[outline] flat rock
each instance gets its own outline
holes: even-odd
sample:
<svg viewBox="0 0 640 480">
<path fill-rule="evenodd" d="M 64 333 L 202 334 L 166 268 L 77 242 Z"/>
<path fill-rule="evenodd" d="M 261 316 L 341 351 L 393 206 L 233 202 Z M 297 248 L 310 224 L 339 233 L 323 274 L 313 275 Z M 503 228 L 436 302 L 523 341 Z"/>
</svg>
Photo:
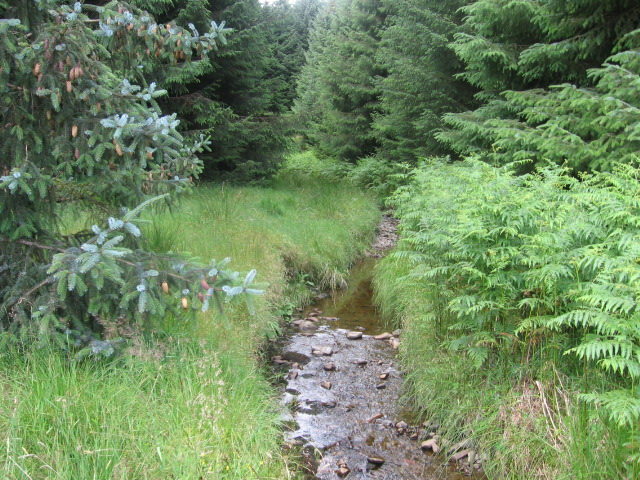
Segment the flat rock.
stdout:
<svg viewBox="0 0 640 480">
<path fill-rule="evenodd" d="M 347 339 L 354 340 L 361 339 L 363 335 L 362 332 L 356 331 L 349 331 L 351 332 L 347 332 L 346 335 Z"/>
<path fill-rule="evenodd" d="M 325 345 L 316 345 L 312 346 L 312 352 L 314 355 L 323 356 L 329 356 L 333 354 L 333 349 L 331 346 Z"/>
<path fill-rule="evenodd" d="M 336 370 L 336 366 L 333 362 L 329 362 L 329 363 L 324 364 L 323 369 L 326 371 L 334 371 Z"/>
<path fill-rule="evenodd" d="M 296 321 L 294 324 L 298 329 L 308 331 L 313 330 L 317 330 L 318 326 L 313 322 L 308 320 L 301 320 L 300 322 Z"/>
<path fill-rule="evenodd" d="M 307 355 L 299 352 L 291 351 L 286 351 L 281 356 L 282 359 L 293 363 L 302 364 L 306 364 L 312 359 Z"/>
<path fill-rule="evenodd" d="M 456 462 L 468 456 L 471 451 L 472 453 L 472 450 L 470 449 L 464 449 L 466 450 L 462 450 L 455 454 L 451 457 L 451 460 L 456 461 Z"/>
<path fill-rule="evenodd" d="M 385 389 L 387 386 L 387 385 L 383 383 L 381 384 L 377 384 L 375 388 L 379 390 Z"/>
<path fill-rule="evenodd" d="M 369 463 L 370 463 L 374 465 L 381 465 L 385 463 L 385 461 L 383 458 L 377 457 L 367 457 L 368 464 Z"/>
<path fill-rule="evenodd" d="M 437 454 L 440 450 L 440 448 L 437 443 L 435 439 L 430 439 L 423 442 L 422 441 L 421 448 L 423 450 L 429 450 L 433 451 L 434 454 Z"/>
<path fill-rule="evenodd" d="M 374 336 L 374 339 L 379 340 L 387 340 L 393 338 L 393 335 L 390 333 L 387 332 Z"/>
</svg>

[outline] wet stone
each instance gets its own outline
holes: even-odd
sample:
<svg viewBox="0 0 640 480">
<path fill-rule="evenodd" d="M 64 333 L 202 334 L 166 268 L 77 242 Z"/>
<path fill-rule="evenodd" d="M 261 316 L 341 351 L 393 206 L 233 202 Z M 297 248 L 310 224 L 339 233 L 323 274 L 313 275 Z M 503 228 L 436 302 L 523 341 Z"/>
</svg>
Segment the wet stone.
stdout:
<svg viewBox="0 0 640 480">
<path fill-rule="evenodd" d="M 366 360 L 356 360 L 354 363 L 359 367 L 363 367 L 363 366 L 367 365 L 368 361 Z"/>
<path fill-rule="evenodd" d="M 351 340 L 355 340 L 362 339 L 363 335 L 362 332 L 354 331 L 349 331 L 351 332 L 347 332 L 346 335 L 347 339 Z"/>
<path fill-rule="evenodd" d="M 379 390 L 381 390 L 386 389 L 387 385 L 385 384 L 377 384 L 375 388 Z"/>
<path fill-rule="evenodd" d="M 282 354 L 281 358 L 289 362 L 297 363 L 299 365 L 308 363 L 311 359 L 309 356 L 299 352 L 287 351 Z"/>
<path fill-rule="evenodd" d="M 324 388 L 328 390 L 329 388 L 330 390 L 332 386 L 331 382 L 327 381 L 323 381 L 320 385 Z"/>
<path fill-rule="evenodd" d="M 333 362 L 329 362 L 329 363 L 324 364 L 323 369 L 326 371 L 334 371 L 336 370 L 336 366 Z"/>
<path fill-rule="evenodd" d="M 385 415 L 381 413 L 377 413 L 366 420 L 366 423 L 372 423 L 379 419 L 383 418 L 384 416 Z"/>
<path fill-rule="evenodd" d="M 323 356 L 329 356 L 333 354 L 333 350 L 331 346 L 325 345 L 317 345 L 310 347 L 312 348 L 312 352 L 314 355 Z"/>
<path fill-rule="evenodd" d="M 385 461 L 383 458 L 377 457 L 367 457 L 367 462 L 372 464 L 375 465 L 381 465 L 385 463 Z"/>
<path fill-rule="evenodd" d="M 394 336 L 390 333 L 387 332 L 374 336 L 374 339 L 379 340 L 388 340 L 392 338 Z"/>
<path fill-rule="evenodd" d="M 379 378 L 382 380 L 387 380 L 389 377 L 389 373 L 385 372 L 379 375 Z"/>
</svg>

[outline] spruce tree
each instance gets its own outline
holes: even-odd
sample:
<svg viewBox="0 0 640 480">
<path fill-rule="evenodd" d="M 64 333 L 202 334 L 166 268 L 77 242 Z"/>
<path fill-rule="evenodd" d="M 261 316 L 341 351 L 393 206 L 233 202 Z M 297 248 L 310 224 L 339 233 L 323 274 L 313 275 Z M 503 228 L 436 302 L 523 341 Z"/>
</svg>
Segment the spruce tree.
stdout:
<svg viewBox="0 0 640 480">
<path fill-rule="evenodd" d="M 310 37 L 308 64 L 303 70 L 299 87 L 300 98 L 295 110 L 301 118 L 310 121 L 307 134 L 312 143 L 323 154 L 350 161 L 366 156 L 374 152 L 378 144 L 373 134 L 372 123 L 375 115 L 379 109 L 379 77 L 385 76 L 385 70 L 376 59 L 376 53 L 385 17 L 381 1 L 344 0 L 328 6 L 328 11 L 319 18 Z"/>
<path fill-rule="evenodd" d="M 476 96 L 482 105 L 476 110 L 446 115 L 445 120 L 450 129 L 439 134 L 438 138 L 460 154 L 477 154 L 490 161 L 503 160 L 495 149 L 498 134 L 494 125 L 494 119 L 517 120 L 521 110 L 515 102 L 507 102 L 502 92 L 509 90 L 520 91 L 547 88 L 552 85 L 569 82 L 579 88 L 592 86 L 594 79 L 588 75 L 589 69 L 600 66 L 607 57 L 619 50 L 624 36 L 637 27 L 637 19 L 640 14 L 640 7 L 634 0 L 615 0 L 604 2 L 589 0 L 531 2 L 527 0 L 480 0 L 462 9 L 466 15 L 463 32 L 457 34 L 453 47 L 465 64 L 464 79 L 481 90 Z"/>
<path fill-rule="evenodd" d="M 180 257 L 145 251 L 137 218 L 143 209 L 154 203 L 171 201 L 172 194 L 188 189 L 203 167 L 196 153 L 208 147 L 204 137 L 190 143 L 178 132 L 179 122 L 175 115 L 163 114 L 156 100 L 166 94 L 153 80 L 153 75 L 168 71 L 170 75 L 205 59 L 224 40 L 228 30 L 208 19 L 208 29 L 200 34 L 194 26 L 181 27 L 172 22 L 158 24 L 151 15 L 123 2 L 111 2 L 103 6 L 80 2 L 70 5 L 58 0 L 0 1 L 0 82 L 1 98 L 0 223 L 0 329 L 13 334 L 36 333 L 41 340 L 50 335 L 68 345 L 69 339 L 83 339 L 86 328 L 111 321 L 146 323 L 179 304 L 207 307 L 210 299 L 217 299 L 220 292 L 235 295 L 246 288 L 230 286 L 235 276 L 225 271 L 224 264 L 195 265 Z M 96 222 L 90 231 L 70 236 L 61 235 L 57 222 L 62 205 L 88 214 Z M 112 344 L 92 340 L 91 353 L 112 352 Z"/>
<path fill-rule="evenodd" d="M 374 121 L 374 128 L 380 144 L 377 154 L 386 162 L 415 162 L 417 158 L 451 153 L 448 149 L 433 136 L 442 125 L 441 116 L 448 112 L 464 111 L 473 104 L 473 90 L 468 84 L 454 77 L 462 71 L 462 64 L 449 47 L 455 33 L 460 30 L 461 16 L 458 11 L 466 2 L 462 0 L 436 1 L 400 0 L 385 0 L 384 5 L 388 14 L 377 55 L 378 60 L 386 69 L 388 73 L 381 81 L 381 92 L 380 113 Z"/>
</svg>

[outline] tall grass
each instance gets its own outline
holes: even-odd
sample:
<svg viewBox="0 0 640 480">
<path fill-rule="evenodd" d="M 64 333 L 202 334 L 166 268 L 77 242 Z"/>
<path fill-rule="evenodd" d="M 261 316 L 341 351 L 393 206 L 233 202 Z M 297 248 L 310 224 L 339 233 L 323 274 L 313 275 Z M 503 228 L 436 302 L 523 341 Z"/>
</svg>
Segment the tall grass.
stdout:
<svg viewBox="0 0 640 480">
<path fill-rule="evenodd" d="M 202 259 L 231 257 L 235 270 L 258 269 L 257 281 L 268 293 L 257 298 L 255 315 L 249 315 L 243 303 L 227 303 L 224 315 L 213 311 L 154 320 L 155 335 L 144 339 L 130 331 L 127 352 L 112 361 L 79 363 L 58 352 L 45 349 L 3 353 L 0 357 L 0 477 L 10 479 L 225 479 L 295 479 L 290 457 L 282 453 L 279 410 L 258 359 L 265 340 L 278 327 L 278 312 L 310 296 L 300 285 L 305 282 L 328 287 L 338 282 L 357 256 L 370 244 L 379 215 L 374 200 L 345 183 L 320 181 L 317 176 L 299 176 L 294 169 L 286 169 L 271 186 L 245 188 L 203 184 L 183 199 L 173 211 L 154 212 L 144 233 L 151 247 L 163 251 L 186 251 Z M 81 211 L 61 223 L 69 231 L 86 225 Z"/>
</svg>

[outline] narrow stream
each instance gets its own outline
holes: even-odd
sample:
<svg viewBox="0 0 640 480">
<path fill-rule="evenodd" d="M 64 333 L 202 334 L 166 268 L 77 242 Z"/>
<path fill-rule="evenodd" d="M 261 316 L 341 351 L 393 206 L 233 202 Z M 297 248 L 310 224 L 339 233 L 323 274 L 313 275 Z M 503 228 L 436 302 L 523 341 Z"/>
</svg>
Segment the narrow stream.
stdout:
<svg viewBox="0 0 640 480">
<path fill-rule="evenodd" d="M 294 329 L 283 340 L 280 354 L 272 359 L 286 381 L 282 389 L 282 401 L 291 413 L 292 430 L 286 433 L 286 442 L 303 447 L 312 477 L 323 480 L 348 479 L 422 480 L 470 478 L 458 472 L 454 465 L 443 464 L 446 458 L 421 451 L 421 442 L 436 433 L 425 426 L 412 426 L 409 419 L 404 418 L 398 402 L 402 383 L 402 374 L 396 364 L 397 347 L 402 338 L 402 331 L 391 332 L 387 339 L 376 339 L 377 335 L 385 333 L 383 324 L 372 305 L 371 275 L 377 259 L 368 258 L 352 270 L 348 290 L 319 301 L 293 321 Z"/>
</svg>

